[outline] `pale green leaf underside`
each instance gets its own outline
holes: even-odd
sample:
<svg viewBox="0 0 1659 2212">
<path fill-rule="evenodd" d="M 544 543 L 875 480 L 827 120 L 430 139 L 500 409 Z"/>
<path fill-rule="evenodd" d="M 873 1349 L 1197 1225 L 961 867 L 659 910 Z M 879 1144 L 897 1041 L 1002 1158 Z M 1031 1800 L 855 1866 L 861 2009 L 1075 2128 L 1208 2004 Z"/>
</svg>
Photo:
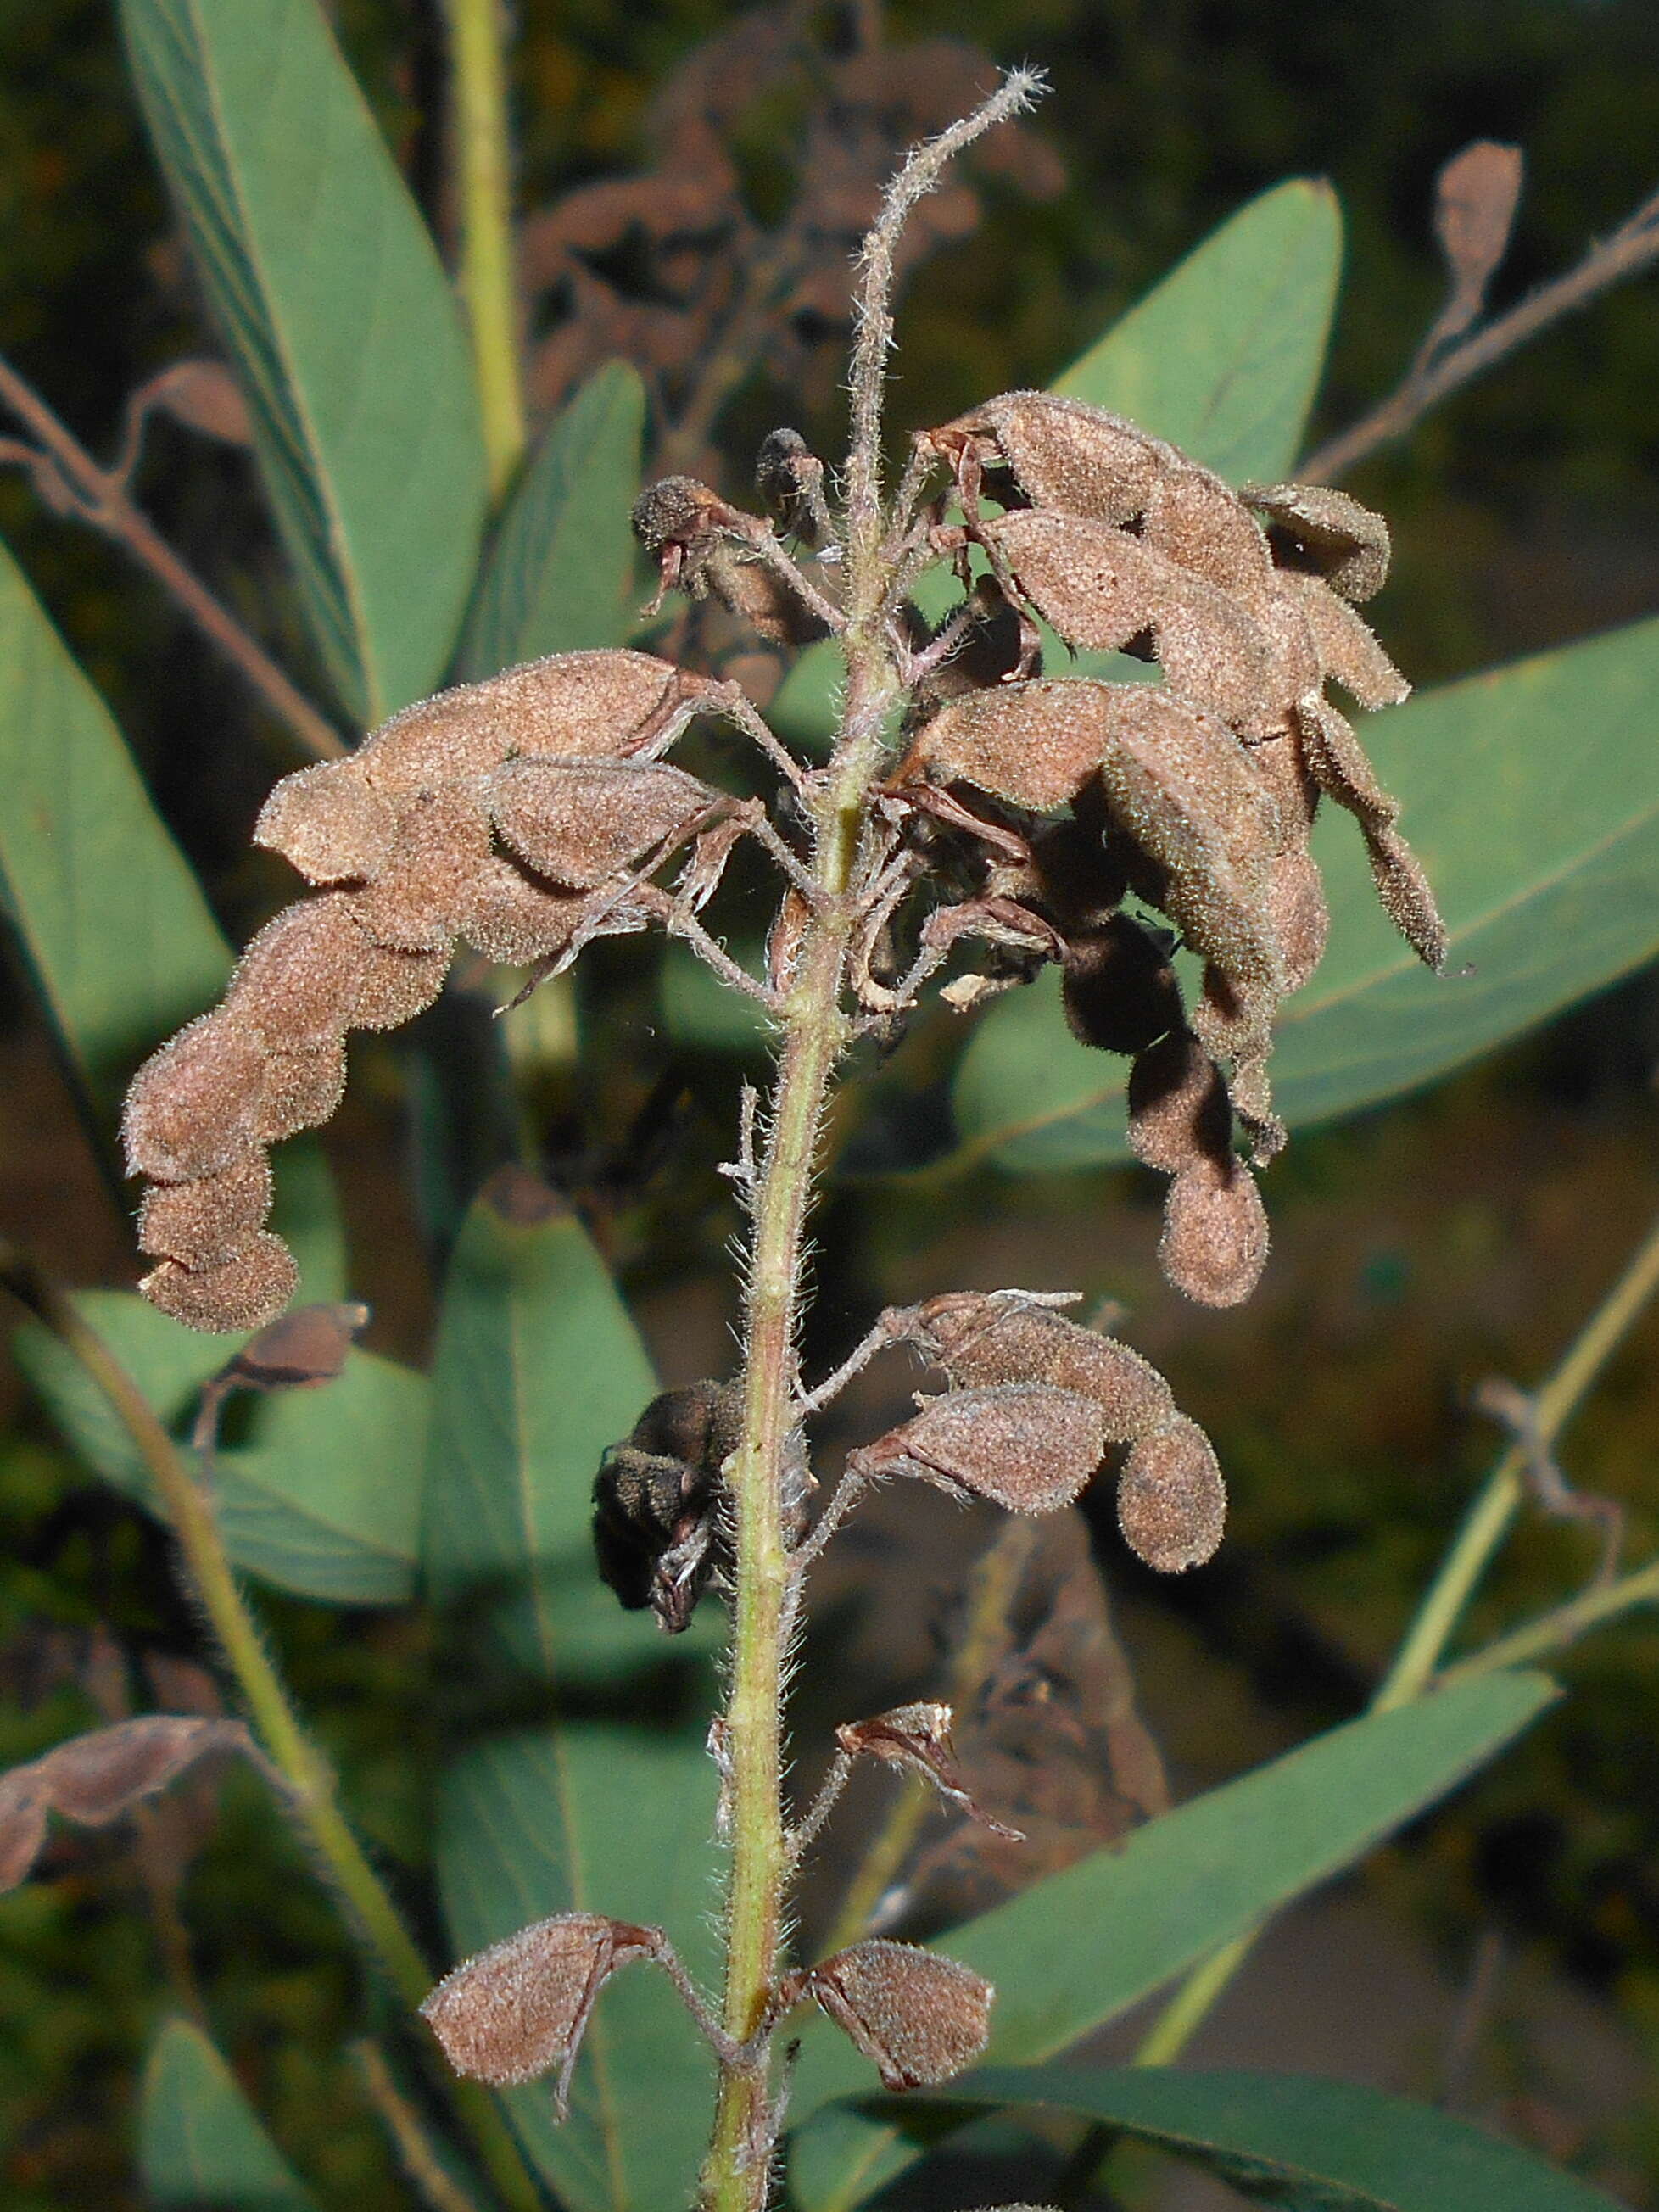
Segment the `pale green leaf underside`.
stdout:
<svg viewBox="0 0 1659 2212">
<path fill-rule="evenodd" d="M 1442 2111 L 1350 2082 L 1248 2071 L 1188 2072 L 1163 2069 L 984 2069 L 952 2086 L 940 2101 L 953 2106 L 1017 2106 L 1076 2114 L 1205 2166 L 1251 2197 L 1299 2212 L 1618 2212 L 1613 2199 L 1521 2147 Z"/>
<path fill-rule="evenodd" d="M 625 1616 L 596 1576 L 589 1526 L 592 1486 L 604 1449 L 625 1437 L 656 1389 L 647 1356 L 602 1262 L 577 1217 L 528 1181 L 492 1184 L 473 1206 L 450 1261 L 434 1365 L 423 1555 L 429 1588 L 441 1602 L 483 1595 L 497 1600 L 493 1620 L 514 1663 L 543 1675 L 652 1652 L 654 1626 L 644 1616 Z"/>
<path fill-rule="evenodd" d="M 1333 913 L 1329 949 L 1316 976 L 1280 1011 L 1272 1066 L 1277 1109 L 1293 1127 L 1331 1119 L 1431 1082 L 1615 980 L 1659 953 L 1659 757 L 1653 701 L 1659 690 L 1659 620 L 1443 686 L 1360 725 L 1384 784 L 1403 802 L 1403 828 L 1428 871 L 1452 935 L 1449 975 L 1430 975 L 1393 932 L 1376 903 L 1355 825 L 1332 808 L 1316 829 Z M 986 1156 L 1013 1172 L 1095 1165 L 1125 1158 L 1122 1097 L 1127 1062 L 1076 1044 L 1064 1027 L 1053 976 L 994 1006 L 976 1027 L 957 1073 L 953 1101 L 963 1164 Z"/>
<path fill-rule="evenodd" d="M 0 808 L 0 900 L 71 1069 L 95 1106 L 109 1114 L 137 1061 L 163 1037 L 217 998 L 228 971 L 230 954 L 187 865 L 154 808 L 118 731 L 9 555 L 0 549 L 0 767 L 6 801 Z"/>
<path fill-rule="evenodd" d="M 597 371 L 550 422 L 508 504 L 484 564 L 478 594 L 465 629 L 459 672 L 467 681 L 487 678 L 512 665 L 554 653 L 621 646 L 635 618 L 636 556 L 629 516 L 639 488 L 645 408 L 644 384 L 631 365 L 617 361 Z"/>
<path fill-rule="evenodd" d="M 1278 479 L 1286 474 L 1297 453 L 1325 356 L 1341 265 L 1341 215 L 1335 195 L 1323 180 L 1291 179 L 1258 197 L 1216 230 L 1058 380 L 1054 390 L 1129 418 L 1234 483 Z"/>
<path fill-rule="evenodd" d="M 447 663 L 473 576 L 485 500 L 484 464 L 471 366 L 456 307 L 430 240 L 315 0 L 120 0 L 129 58 L 153 142 L 182 216 L 212 313 L 251 402 L 261 471 L 314 637 L 348 710 L 367 726 L 432 690 Z"/>
<path fill-rule="evenodd" d="M 394 1603 L 408 1597 L 414 1588 L 428 1389 L 424 1378 L 390 1361 L 357 1350 L 337 1380 L 319 1389 L 286 1390 L 254 1404 L 249 1442 L 218 1455 L 217 1515 L 231 1558 L 244 1571 L 281 1588 L 333 1603 Z M 171 1430 L 186 1433 L 200 1386 L 246 1339 L 189 1332 L 132 1294 L 98 1290 L 77 1295 L 76 1304 Z M 154 1512 L 160 1509 L 125 1431 L 101 1394 L 52 1337 L 31 1322 L 15 1339 L 19 1362 L 72 1446 L 96 1473 Z"/>
<path fill-rule="evenodd" d="M 1364 1852 L 1480 1765 L 1530 1723 L 1557 1694 L 1547 1679 L 1529 1672 L 1480 1679 L 1391 1712 L 1364 1716 L 1138 1830 L 1121 1849 L 1099 1852 L 940 1939 L 938 1948 L 983 1973 L 997 1988 L 989 2062 L 1024 2064 L 1050 2057 Z M 857 2203 L 916 2154 L 889 2127 L 842 2109 L 806 2127 L 811 2113 L 833 2099 L 871 2093 L 870 2069 L 844 2040 L 810 2029 L 792 2107 L 799 2135 L 791 2172 L 805 2212 L 839 2212 Z"/>
<path fill-rule="evenodd" d="M 139 2166 L 149 2203 L 160 2212 L 166 2208 L 200 2207 L 210 2212 L 317 2212 L 316 2201 L 277 2150 L 223 2058 L 198 2027 L 179 2019 L 164 2025 L 152 2046 L 143 2079 L 139 2124 Z"/>
<path fill-rule="evenodd" d="M 665 1928 L 690 1970 L 711 1988 L 717 1965 L 712 1916 L 718 1904 L 719 1860 L 712 1842 L 717 1777 L 696 1733 L 666 1737 L 618 1728 L 568 1725 L 550 1735 L 498 1739 L 468 1752 L 446 1778 L 441 1793 L 435 1850 L 447 1919 L 458 1959 L 559 1910 L 588 1910 Z M 530 2156 L 571 2212 L 653 2212 L 690 2203 L 713 2112 L 713 2067 L 678 1997 L 660 1971 L 635 1965 L 621 1972 L 601 1996 L 574 2077 L 568 2121 L 554 2127 L 550 2085 L 544 2081 L 507 2093 L 506 2102 Z"/>
</svg>

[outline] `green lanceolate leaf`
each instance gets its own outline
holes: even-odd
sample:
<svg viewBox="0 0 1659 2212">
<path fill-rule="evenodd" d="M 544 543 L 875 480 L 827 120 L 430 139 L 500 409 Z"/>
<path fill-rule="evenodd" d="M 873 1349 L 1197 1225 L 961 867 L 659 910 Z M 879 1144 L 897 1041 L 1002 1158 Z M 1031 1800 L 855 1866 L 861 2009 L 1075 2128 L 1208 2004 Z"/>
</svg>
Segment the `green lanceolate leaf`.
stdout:
<svg viewBox="0 0 1659 2212">
<path fill-rule="evenodd" d="M 589 1529 L 592 1486 L 604 1449 L 625 1437 L 656 1389 L 648 1359 L 628 1314 L 580 1220 L 550 1190 L 518 1170 L 495 1176 L 475 1203 L 455 1248 L 446 1287 L 435 1363 L 423 1554 L 430 1588 L 440 1601 L 488 1601 L 495 1631 L 514 1664 L 542 1675 L 653 1652 L 653 1626 L 643 1616 L 624 1614 L 597 1577 Z"/>
<path fill-rule="evenodd" d="M 431 690 L 447 665 L 473 577 L 485 498 L 484 462 L 469 358 L 451 290 L 426 230 L 314 0 L 121 0 L 127 51 L 151 137 L 183 219 L 213 314 L 250 401 L 262 474 L 314 636 L 347 708 L 367 725 Z"/>
<path fill-rule="evenodd" d="M 1552 2167 L 1535 2154 L 1441 2111 L 1348 2082 L 1245 2071 L 1191 2073 L 1163 2069 L 1093 2069 L 1055 2068 L 983 2069 L 954 2085 L 938 2101 L 953 2107 L 1016 2106 L 1074 2113 L 1200 2165 L 1257 2200 L 1304 2212 L 1618 2212 L 1613 2198 Z"/>
<path fill-rule="evenodd" d="M 508 504 L 485 563 L 459 656 L 460 675 L 479 680 L 514 664 L 554 653 L 618 646 L 625 641 L 635 620 L 635 550 L 629 517 L 639 488 L 645 406 L 644 384 L 633 367 L 617 361 L 602 368 L 585 384 L 550 425 Z"/>
<path fill-rule="evenodd" d="M 690 1972 L 712 1986 L 717 1948 L 710 1918 L 719 1865 L 712 1841 L 717 1776 L 697 1737 L 586 1725 L 488 1742 L 467 1753 L 444 1779 L 435 1850 L 447 1923 L 458 1959 L 554 1912 L 575 1908 L 665 1928 Z M 678 1998 L 661 1972 L 634 1965 L 607 1985 L 586 2033 L 564 2126 L 553 2125 L 551 2085 L 544 2081 L 507 2093 L 506 2101 L 528 2153 L 570 2212 L 655 2212 L 690 2203 L 713 2112 L 713 2065 Z"/>
<path fill-rule="evenodd" d="M 355 1350 L 338 1379 L 318 1389 L 288 1389 L 252 1402 L 247 1442 L 218 1454 L 215 1489 L 220 1523 L 231 1559 L 243 1571 L 277 1587 L 334 1603 L 392 1604 L 409 1597 L 415 1582 L 428 1389 L 423 1378 L 392 1362 Z M 96 1291 L 78 1294 L 75 1303 L 175 1436 L 187 1436 L 201 1385 L 246 1339 L 191 1333 L 131 1294 Z M 19 1363 L 74 1449 L 99 1475 L 160 1516 L 160 1506 L 126 1431 L 101 1392 L 58 1342 L 38 1324 L 28 1323 L 14 1340 Z"/>
<path fill-rule="evenodd" d="M 317 2212 L 316 2201 L 278 2152 L 223 2058 L 199 2028 L 177 2019 L 163 2026 L 152 2047 L 143 2082 L 138 2163 L 149 2203 L 161 2212 L 173 2207 L 211 2208 L 211 2212 Z"/>
<path fill-rule="evenodd" d="M 1422 968 L 1380 912 L 1353 823 L 1329 809 L 1315 832 L 1332 912 L 1329 948 L 1316 976 L 1280 1010 L 1272 1066 L 1276 1108 L 1292 1127 L 1332 1119 L 1431 1082 L 1611 982 L 1659 952 L 1659 750 L 1652 742 L 1652 701 L 1659 679 L 1659 622 L 1648 622 L 1435 690 L 1364 721 L 1361 733 L 1385 786 L 1403 802 L 1402 826 L 1427 870 L 1451 933 L 1447 975 L 1436 978 Z M 953 1103 L 963 1164 L 987 1157 L 1013 1172 L 1097 1164 L 1127 1157 L 1122 1102 L 1127 1062 L 1079 1046 L 1065 1029 L 1053 977 L 996 1003 L 977 1026 L 957 1076 Z"/>
<path fill-rule="evenodd" d="M 231 957 L 193 876 L 149 799 L 131 758 L 103 702 L 74 661 L 9 556 L 0 549 L 0 773 L 6 800 L 0 811 L 0 900 L 71 1070 L 95 1108 L 108 1115 L 136 1062 L 167 1034 L 212 1002 L 222 988 Z"/>
<path fill-rule="evenodd" d="M 1351 1723 L 1136 1831 L 1121 1848 L 1098 1852 L 941 1939 L 938 1948 L 982 1973 L 998 1990 L 988 2057 L 993 2064 L 1028 2063 L 1051 2057 L 1361 1855 L 1478 1768 L 1529 1723 L 1557 1694 L 1546 1677 L 1530 1673 L 1495 1675 Z M 791 2171 L 807 2212 L 837 2212 L 855 2204 L 915 2154 L 892 2127 L 842 2110 L 802 2130 Z M 830 2100 L 871 2091 L 869 2069 L 850 2046 L 815 2027 L 809 2033 L 792 2107 L 799 2126 Z"/>
<path fill-rule="evenodd" d="M 1327 349 L 1341 260 L 1341 210 L 1328 185 L 1294 179 L 1257 198 L 1213 233 L 1055 383 L 1055 391 L 1127 417 L 1233 482 L 1275 480 L 1285 475 L 1298 450 Z"/>
</svg>

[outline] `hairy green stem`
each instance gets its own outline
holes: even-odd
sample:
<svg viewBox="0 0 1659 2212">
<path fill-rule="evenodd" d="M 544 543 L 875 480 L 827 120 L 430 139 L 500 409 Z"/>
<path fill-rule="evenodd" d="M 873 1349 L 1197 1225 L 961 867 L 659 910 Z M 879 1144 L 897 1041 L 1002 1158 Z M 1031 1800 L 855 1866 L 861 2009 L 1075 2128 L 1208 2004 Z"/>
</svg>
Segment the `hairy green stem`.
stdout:
<svg viewBox="0 0 1659 2212">
<path fill-rule="evenodd" d="M 1517 1443 L 1503 1453 L 1443 1560 L 1371 1705 L 1374 1711 L 1389 1711 L 1412 1702 L 1440 1683 L 1540 1656 L 1616 1612 L 1659 1598 L 1659 1565 L 1585 1595 L 1442 1673 L 1439 1666 L 1449 1641 L 1526 1497 L 1527 1449 Z M 1534 1400 L 1538 1438 L 1547 1446 L 1553 1442 L 1642 1311 L 1659 1290 L 1659 1222 L 1654 1223 L 1613 1285 Z M 1254 1932 L 1224 1947 L 1193 1969 L 1136 2053 L 1137 2065 L 1167 2064 L 1178 2056 L 1254 1946 Z"/>
<path fill-rule="evenodd" d="M 332 1771 L 301 1726 L 239 1587 L 209 1498 L 133 1379 L 69 1298 L 18 1255 L 0 1249 L 0 1280 L 52 1332 L 106 1398 L 143 1461 L 179 1543 L 192 1585 L 243 1699 L 259 1744 L 283 1779 L 285 1802 L 343 1901 L 381 1972 L 412 2008 L 428 1993 L 434 1978 L 339 1807 Z M 519 2212 L 537 2212 L 541 2197 L 490 2098 L 471 2083 L 451 2083 L 458 2107 L 503 2199 Z"/>
<path fill-rule="evenodd" d="M 462 229 L 460 287 L 470 328 L 491 494 L 499 497 L 518 465 L 526 441 L 512 221 L 511 137 L 508 120 L 501 0 L 447 0 L 453 88 L 453 128 Z"/>
</svg>

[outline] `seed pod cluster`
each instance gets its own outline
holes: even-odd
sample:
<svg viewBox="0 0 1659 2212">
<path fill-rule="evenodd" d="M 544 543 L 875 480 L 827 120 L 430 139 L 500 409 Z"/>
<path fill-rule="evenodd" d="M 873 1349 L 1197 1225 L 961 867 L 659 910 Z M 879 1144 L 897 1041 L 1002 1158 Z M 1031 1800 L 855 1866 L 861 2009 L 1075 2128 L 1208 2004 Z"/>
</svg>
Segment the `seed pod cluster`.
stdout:
<svg viewBox="0 0 1659 2212">
<path fill-rule="evenodd" d="M 710 691 L 660 659 L 627 650 L 555 655 L 413 705 L 384 724 L 349 759 L 301 769 L 276 785 L 255 826 L 255 842 L 283 854 L 321 893 L 284 908 L 247 946 L 221 1007 L 185 1028 L 140 1068 L 128 1095 L 123 1127 L 130 1171 L 149 1179 L 139 1219 L 140 1249 L 160 1262 L 139 1286 L 150 1301 L 193 1328 L 242 1331 L 267 1322 L 293 1296 L 297 1269 L 284 1243 L 264 1227 L 272 1196 L 268 1146 L 331 1117 L 344 1091 L 347 1031 L 392 1028 L 413 1018 L 439 995 L 458 939 L 494 961 L 556 963 L 594 935 L 642 926 L 646 915 L 629 895 L 636 864 L 695 832 L 720 805 L 717 794 L 658 758 Z"/>
<path fill-rule="evenodd" d="M 1209 1559 L 1220 1542 L 1225 1512 L 1225 1483 L 1204 1431 L 1177 1410 L 1166 1381 L 1137 1352 L 1016 1291 L 944 1293 L 913 1308 L 890 1310 L 882 1322 L 895 1341 L 908 1341 L 946 1372 L 955 1389 L 877 1447 L 893 1459 L 908 1452 L 907 1432 L 922 1429 L 915 1457 L 939 1460 L 939 1409 L 957 1405 L 971 1422 L 977 1402 L 1010 1390 L 1044 1390 L 1057 1399 L 1076 1399 L 1093 1408 L 1101 1445 L 1073 1497 L 1098 1469 L 1109 1447 L 1128 1447 L 1119 1474 L 1118 1512 L 1124 1539 L 1148 1565 L 1161 1572 L 1179 1572 Z M 1029 1463 L 998 1475 L 998 1489 L 963 1480 L 959 1448 L 956 1477 L 963 1486 L 1024 1511 L 1047 1510 L 1024 1501 L 1043 1477 Z M 1035 1455 L 1037 1470 L 1050 1468 L 1065 1444 L 1049 1441 Z"/>
<path fill-rule="evenodd" d="M 1060 933 L 1066 1020 L 1082 1041 L 1134 1056 L 1131 1138 L 1140 1157 L 1173 1176 L 1160 1257 L 1172 1282 L 1202 1304 L 1229 1304 L 1249 1294 L 1267 1252 L 1266 1223 L 1249 1165 L 1232 1156 L 1235 1116 L 1258 1164 L 1282 1145 L 1266 1071 L 1276 1008 L 1315 971 L 1328 917 L 1308 836 L 1321 796 L 1329 795 L 1359 822 L 1382 904 L 1424 961 L 1439 969 L 1448 942 L 1430 890 L 1349 721 L 1324 694 L 1332 682 L 1367 708 L 1401 701 L 1409 689 L 1356 609 L 1386 578 L 1389 546 L 1382 520 L 1338 491 L 1291 484 L 1233 489 L 1168 443 L 1084 403 L 1030 392 L 1005 394 L 918 439 L 923 454 L 951 468 L 964 520 L 953 542 L 981 548 L 993 573 L 975 584 L 969 635 L 989 630 L 998 599 L 1030 633 L 1039 615 L 1073 648 L 1125 651 L 1158 665 L 1158 686 L 1030 676 L 1029 659 L 982 674 L 969 655 L 929 678 L 896 784 L 963 787 L 995 803 L 998 825 L 1028 817 L 1030 860 L 987 859 L 981 892 L 1023 904 Z M 1188 1014 L 1159 935 L 1121 908 L 1126 897 L 1161 912 L 1203 964 L 1203 992 Z M 1004 511 L 988 517 L 980 501 L 988 491 Z"/>
</svg>

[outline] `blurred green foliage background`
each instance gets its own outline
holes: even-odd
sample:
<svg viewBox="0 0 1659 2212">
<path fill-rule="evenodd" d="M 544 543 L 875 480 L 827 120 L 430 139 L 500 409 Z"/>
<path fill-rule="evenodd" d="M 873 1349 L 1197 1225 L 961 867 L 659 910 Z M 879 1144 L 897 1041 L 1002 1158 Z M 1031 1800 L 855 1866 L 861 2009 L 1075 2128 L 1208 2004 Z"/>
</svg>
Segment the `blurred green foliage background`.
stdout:
<svg viewBox="0 0 1659 2212">
<path fill-rule="evenodd" d="M 1490 1372 L 1533 1382 L 1572 1334 L 1659 1199 L 1653 1089 L 1659 989 L 1644 975 L 1430 1097 L 1297 1141 L 1273 1176 L 1278 1255 L 1261 1297 L 1241 1315 L 1176 1310 L 1151 1265 L 1156 1194 L 1133 1173 L 840 1193 L 826 1215 L 816 1347 L 836 1350 L 875 1304 L 961 1280 L 1065 1282 L 1131 1305 L 1137 1339 L 1212 1431 L 1236 1481 L 1233 1536 L 1214 1571 L 1172 1588 L 1115 1565 L 1121 1626 L 1147 1712 L 1186 1787 L 1213 1779 L 1350 1711 L 1375 1676 L 1494 1437 L 1467 1409 L 1470 1388 Z M 1348 222 L 1347 270 L 1317 437 L 1391 388 L 1440 300 L 1429 220 L 1436 170 L 1475 137 L 1522 145 L 1528 178 L 1500 301 L 1569 264 L 1659 183 L 1659 17 L 1641 0 L 1400 0 L 1386 16 L 1353 1 L 988 0 L 978 9 L 894 5 L 890 38 L 968 34 L 1001 60 L 1040 62 L 1054 88 L 1035 126 L 1065 164 L 1065 191 L 1039 205 L 991 185 L 984 228 L 923 268 L 904 303 L 896 425 L 941 421 L 988 392 L 1047 380 L 1219 219 L 1286 174 L 1329 176 Z M 1350 488 L 1389 514 L 1399 550 L 1380 623 L 1400 665 L 1428 681 L 1659 611 L 1659 278 L 1645 277 L 1560 326 L 1357 473 Z M 1659 2051 L 1659 1630 L 1634 1620 L 1571 1658 L 1571 1705 L 1368 1879 L 1390 1923 L 1462 1977 L 1481 1927 L 1501 1930 L 1513 1956 L 1586 1991 L 1622 2050 Z M 112 449 L 127 390 L 203 337 L 102 0 L 39 0 L 0 16 L 0 346 L 96 452 Z M 163 1974 L 126 1846 L 111 1838 L 11 1904 L 0 1946 L 0 2173 L 17 2212 L 131 2204 L 128 2138 L 136 2059 L 155 2014 Z M 250 1784 L 231 1782 L 187 1880 L 182 1910 L 217 2033 L 309 2172 L 368 2205 L 401 2198 L 341 2045 L 355 1982 L 326 1907 Z M 270 780 L 292 761 L 151 586 L 9 477 L 0 480 L 0 526 L 133 743 L 153 791 L 239 941 L 283 895 L 246 834 Z M 675 1098 L 667 1172 L 612 1204 L 609 1242 L 672 1382 L 725 1362 L 729 1221 L 711 1170 L 730 1129 L 732 1065 L 643 1037 L 623 959 L 584 986 L 582 1065 L 561 1064 L 538 1097 L 554 1166 L 610 1145 L 654 1097 Z M 186 1655 L 198 1639 L 155 1530 L 80 1472 L 10 1378 L 0 1403 L 0 1761 L 27 1757 L 89 1717 L 79 1692 L 51 1685 L 42 1626 L 117 1635 Z M 524 207 L 647 160 L 646 110 L 659 78 L 738 13 L 715 4 L 519 0 L 514 60 Z M 415 1613 L 346 1615 L 267 1597 L 270 1629 L 386 1860 L 416 1897 L 426 1851 L 422 1789 L 442 1724 L 425 1627 Z M 71 1282 L 131 1282 L 128 1224 L 99 1175 L 25 997 L 11 984 L 0 1030 L 0 1224 Z M 169 538 L 303 674 L 307 657 L 241 457 L 163 425 L 146 460 L 141 493 Z M 422 1358 L 430 1322 L 430 1273 L 398 1170 L 399 1063 L 374 1060 L 330 1141 L 380 1348 Z M 441 29 L 435 0 L 342 0 L 335 19 L 381 122 L 443 235 Z M 1633 1558 L 1659 1540 L 1652 1325 L 1574 1429 L 1568 1472 L 1630 1507 Z M 1659 2115 L 1628 2099 L 1614 2117 L 1541 2085 L 1522 2039 L 1513 2048 L 1511 2118 L 1555 2153 L 1591 2146 L 1633 2202 L 1659 2204 Z M 1583 1536 L 1541 1526 L 1515 1548 L 1484 1627 L 1553 1596 L 1585 1564 Z M 720 434 L 736 490 L 758 436 L 799 403 L 757 378 L 737 396 Z M 745 129 L 745 179 L 758 204 L 787 186 L 793 118 L 761 112 Z M 801 428 L 834 451 L 834 396 Z"/>
</svg>

